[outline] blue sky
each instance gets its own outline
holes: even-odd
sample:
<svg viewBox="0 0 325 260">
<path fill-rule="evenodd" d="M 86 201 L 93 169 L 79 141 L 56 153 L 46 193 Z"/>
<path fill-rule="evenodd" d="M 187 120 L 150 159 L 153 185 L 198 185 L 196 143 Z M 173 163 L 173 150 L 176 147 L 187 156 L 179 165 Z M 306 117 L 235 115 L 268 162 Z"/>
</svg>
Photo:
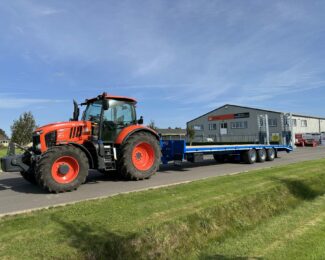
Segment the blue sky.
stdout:
<svg viewBox="0 0 325 260">
<path fill-rule="evenodd" d="M 325 1 L 224 1 L 190 0 L 168 1 L 164 0 L 120 1 L 86 1 L 80 0 L 62 1 L 22 1 L 0 1 L 0 127 L 8 132 L 13 120 L 25 111 L 32 111 L 39 125 L 68 119 L 72 112 L 72 97 L 82 102 L 85 98 L 95 96 L 104 91 L 119 95 L 127 95 L 138 99 L 138 116 L 143 115 L 147 123 L 153 118 L 159 127 L 185 127 L 185 122 L 226 103 L 252 106 L 277 110 L 324 116 L 325 84 Z"/>
</svg>

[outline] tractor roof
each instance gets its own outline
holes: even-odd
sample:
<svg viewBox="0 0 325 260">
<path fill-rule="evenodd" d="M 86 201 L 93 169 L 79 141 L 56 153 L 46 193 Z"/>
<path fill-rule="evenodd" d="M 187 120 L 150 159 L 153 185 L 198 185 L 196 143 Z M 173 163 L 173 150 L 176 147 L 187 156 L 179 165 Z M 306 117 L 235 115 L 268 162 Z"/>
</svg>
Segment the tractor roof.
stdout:
<svg viewBox="0 0 325 260">
<path fill-rule="evenodd" d="M 98 96 L 94 98 L 88 99 L 87 98 L 85 102 L 86 104 L 92 102 L 93 102 L 102 98 L 103 95 L 104 95 L 106 99 L 113 99 L 117 100 L 131 102 L 136 102 L 134 103 L 138 102 L 133 98 L 128 97 L 120 96 L 111 95 L 106 93 L 103 93 L 103 94 Z"/>
</svg>

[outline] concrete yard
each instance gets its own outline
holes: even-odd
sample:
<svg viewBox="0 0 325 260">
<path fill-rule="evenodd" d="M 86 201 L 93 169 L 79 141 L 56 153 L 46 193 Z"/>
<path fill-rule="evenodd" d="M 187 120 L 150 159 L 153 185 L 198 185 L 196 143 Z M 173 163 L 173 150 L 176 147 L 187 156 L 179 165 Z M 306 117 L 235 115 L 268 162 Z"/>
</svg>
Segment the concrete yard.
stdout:
<svg viewBox="0 0 325 260">
<path fill-rule="evenodd" d="M 193 164 L 185 162 L 182 167 L 171 165 L 162 165 L 159 172 L 149 180 L 139 181 L 123 181 L 110 176 L 104 175 L 95 171 L 90 172 L 87 183 L 83 185 L 76 191 L 59 194 L 50 194 L 38 187 L 28 183 L 21 177 L 19 173 L 0 173 L 0 216 L 10 214 L 58 205 L 73 203 L 79 201 L 101 197 L 105 197 L 127 192 L 137 191 L 152 188 L 187 182 L 210 177 L 232 174 L 258 169 L 266 168 L 279 165 L 284 165 L 301 161 L 325 158 L 325 147 L 320 147 L 314 148 L 307 147 L 303 148 L 297 148 L 293 153 L 287 154 L 284 152 L 279 153 L 280 158 L 272 162 L 258 163 L 251 165 L 236 163 L 217 164 L 210 155 L 205 162 L 197 164 Z"/>
</svg>

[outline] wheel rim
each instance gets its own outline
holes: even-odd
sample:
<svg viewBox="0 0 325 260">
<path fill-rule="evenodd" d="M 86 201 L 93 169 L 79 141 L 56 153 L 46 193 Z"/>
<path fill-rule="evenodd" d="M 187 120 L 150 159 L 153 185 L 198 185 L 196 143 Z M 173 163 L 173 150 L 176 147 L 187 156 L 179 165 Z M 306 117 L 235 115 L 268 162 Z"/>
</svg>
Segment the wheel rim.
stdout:
<svg viewBox="0 0 325 260">
<path fill-rule="evenodd" d="M 53 163 L 51 171 L 53 179 L 57 182 L 60 183 L 64 184 L 69 183 L 76 179 L 79 173 L 79 165 L 78 161 L 74 158 L 69 156 L 64 156 L 59 158 Z M 63 173 L 62 169 L 66 170 Z"/>
<path fill-rule="evenodd" d="M 132 161 L 135 168 L 141 171 L 144 171 L 148 170 L 153 166 L 155 158 L 155 153 L 153 148 L 150 144 L 143 142 L 135 146 L 132 153 Z"/>
<path fill-rule="evenodd" d="M 264 160 L 266 157 L 266 151 L 263 149 L 261 149 L 260 154 L 261 159 Z"/>
</svg>

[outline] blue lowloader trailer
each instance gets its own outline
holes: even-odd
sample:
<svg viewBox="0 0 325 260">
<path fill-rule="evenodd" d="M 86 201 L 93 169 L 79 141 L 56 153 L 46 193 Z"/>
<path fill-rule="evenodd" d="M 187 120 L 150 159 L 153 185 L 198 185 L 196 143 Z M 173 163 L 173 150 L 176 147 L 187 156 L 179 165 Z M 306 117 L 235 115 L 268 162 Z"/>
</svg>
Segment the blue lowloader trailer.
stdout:
<svg viewBox="0 0 325 260">
<path fill-rule="evenodd" d="M 252 164 L 256 162 L 273 161 L 277 156 L 279 152 L 284 151 L 288 153 L 294 150 L 293 149 L 292 146 L 280 145 L 254 144 L 232 145 L 213 145 L 191 146 L 187 146 L 184 140 L 168 140 L 164 141 L 160 141 L 162 153 L 162 163 L 165 164 L 172 161 L 177 162 L 181 162 L 185 160 L 189 161 L 194 163 L 203 161 L 203 155 L 213 155 L 214 159 L 218 162 L 223 162 L 227 160 L 241 161 L 248 164 Z"/>
</svg>

